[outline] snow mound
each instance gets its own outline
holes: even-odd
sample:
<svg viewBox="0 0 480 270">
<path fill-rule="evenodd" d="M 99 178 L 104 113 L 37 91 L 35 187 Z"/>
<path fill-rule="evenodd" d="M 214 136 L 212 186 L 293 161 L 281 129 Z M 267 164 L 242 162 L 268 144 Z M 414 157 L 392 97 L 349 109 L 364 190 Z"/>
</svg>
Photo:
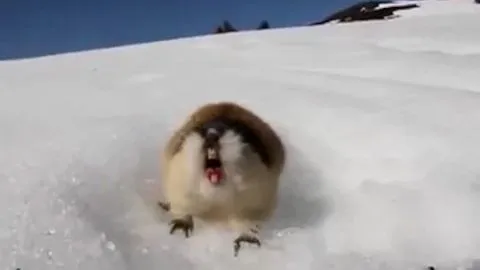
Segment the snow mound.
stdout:
<svg viewBox="0 0 480 270">
<path fill-rule="evenodd" d="M 479 269 L 480 249 L 480 148 L 480 101 L 478 73 L 480 65 L 480 12 L 477 6 L 460 1 L 421 1 L 425 7 L 409 11 L 418 15 L 390 21 L 239 33 L 196 38 L 0 63 L 0 206 L 0 269 L 207 269 L 366 269 L 423 269 L 430 265 L 443 269 Z M 168 218 L 157 209 L 159 173 L 158 156 L 161 145 L 180 121 L 202 103 L 230 99 L 249 107 L 270 122 L 281 135 L 288 148 L 288 164 L 282 180 L 279 206 L 274 217 L 262 233 L 263 247 L 244 248 L 237 259 L 232 256 L 232 233 L 200 225 L 189 240 L 168 233 Z"/>
</svg>

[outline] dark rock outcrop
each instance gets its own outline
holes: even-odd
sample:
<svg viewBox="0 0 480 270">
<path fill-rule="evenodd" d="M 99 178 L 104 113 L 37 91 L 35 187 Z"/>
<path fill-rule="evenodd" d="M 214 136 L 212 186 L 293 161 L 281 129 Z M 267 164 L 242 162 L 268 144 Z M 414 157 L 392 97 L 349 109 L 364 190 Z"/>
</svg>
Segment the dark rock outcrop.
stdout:
<svg viewBox="0 0 480 270">
<path fill-rule="evenodd" d="M 307 25 L 319 25 L 327 23 L 332 21 L 345 22 L 361 21 L 372 20 L 382 20 L 394 16 L 394 12 L 399 10 L 410 9 L 420 7 L 416 4 L 407 4 L 391 6 L 383 7 L 378 8 L 382 4 L 394 3 L 391 1 L 365 1 L 358 3 L 339 11 L 329 16 L 322 21 L 314 22 Z"/>
<path fill-rule="evenodd" d="M 227 20 L 225 20 L 221 25 L 217 26 L 213 32 L 215 34 L 227 33 L 232 32 L 236 32 L 241 31 L 232 26 L 232 24 Z M 259 30 L 270 29 L 271 27 L 268 21 L 266 20 L 262 20 L 256 30 Z"/>
<path fill-rule="evenodd" d="M 269 21 L 263 20 L 257 28 L 257 30 L 269 29 L 270 27 L 269 23 L 267 22 Z"/>
<path fill-rule="evenodd" d="M 233 32 L 237 32 L 238 30 L 232 26 L 232 25 L 228 20 L 224 20 L 222 24 L 216 28 L 214 32 L 215 34 L 224 33 Z"/>
<path fill-rule="evenodd" d="M 223 30 L 228 33 L 229 32 L 237 32 L 238 30 L 234 27 L 233 27 L 229 21 L 225 20 L 223 23 Z"/>
<path fill-rule="evenodd" d="M 218 26 L 218 28 L 217 26 L 214 32 L 216 34 L 224 33 L 223 27 L 222 26 Z"/>
</svg>

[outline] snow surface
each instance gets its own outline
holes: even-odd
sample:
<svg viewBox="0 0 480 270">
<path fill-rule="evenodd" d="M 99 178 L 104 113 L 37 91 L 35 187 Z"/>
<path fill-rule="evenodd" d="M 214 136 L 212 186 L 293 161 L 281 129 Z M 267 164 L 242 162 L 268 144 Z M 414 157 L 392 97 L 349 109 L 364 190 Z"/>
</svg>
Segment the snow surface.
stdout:
<svg viewBox="0 0 480 270">
<path fill-rule="evenodd" d="M 430 264 L 442 269 L 480 269 L 480 80 L 480 9 L 469 1 L 420 1 L 426 7 L 403 12 L 404 16 L 395 20 L 226 34 L 17 61 L 0 61 L 0 206 L 0 269 L 169 269 L 423 269 Z M 158 194 L 158 156 L 161 145 L 183 118 L 200 104 L 220 100 L 235 100 L 256 111 L 276 128 L 288 146 L 288 164 L 282 182 L 278 211 L 262 234 L 263 247 L 243 248 L 238 259 L 232 256 L 233 233 L 200 226 L 187 241 L 181 234 L 169 235 L 166 216 L 155 207 Z"/>
</svg>

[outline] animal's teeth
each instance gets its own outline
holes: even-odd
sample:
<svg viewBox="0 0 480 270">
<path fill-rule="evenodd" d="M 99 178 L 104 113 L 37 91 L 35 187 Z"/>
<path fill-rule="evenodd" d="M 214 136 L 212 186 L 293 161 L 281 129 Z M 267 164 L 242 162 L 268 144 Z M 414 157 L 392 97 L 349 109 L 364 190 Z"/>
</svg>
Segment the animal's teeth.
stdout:
<svg viewBox="0 0 480 270">
<path fill-rule="evenodd" d="M 207 149 L 207 158 L 210 159 L 215 159 L 217 157 L 216 152 L 214 149 L 209 149 L 211 148 Z"/>
</svg>

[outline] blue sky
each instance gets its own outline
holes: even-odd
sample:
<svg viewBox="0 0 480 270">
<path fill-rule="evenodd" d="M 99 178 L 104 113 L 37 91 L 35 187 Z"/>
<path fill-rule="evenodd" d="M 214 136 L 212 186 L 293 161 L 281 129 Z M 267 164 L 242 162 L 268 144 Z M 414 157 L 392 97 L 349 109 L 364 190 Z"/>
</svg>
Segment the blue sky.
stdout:
<svg viewBox="0 0 480 270">
<path fill-rule="evenodd" d="M 205 0 L 47 0 L 40 1 L 29 0 L 1 0 L 0 5 L 0 42 L 0 60 L 40 56 L 50 54 L 92 49 L 155 41 L 188 36 L 206 34 L 210 32 L 226 18 L 236 27 L 241 29 L 256 28 L 262 19 L 268 20 L 273 27 L 282 27 L 300 25 L 310 21 L 321 19 L 333 11 L 357 1 L 351 0 Z"/>
</svg>

